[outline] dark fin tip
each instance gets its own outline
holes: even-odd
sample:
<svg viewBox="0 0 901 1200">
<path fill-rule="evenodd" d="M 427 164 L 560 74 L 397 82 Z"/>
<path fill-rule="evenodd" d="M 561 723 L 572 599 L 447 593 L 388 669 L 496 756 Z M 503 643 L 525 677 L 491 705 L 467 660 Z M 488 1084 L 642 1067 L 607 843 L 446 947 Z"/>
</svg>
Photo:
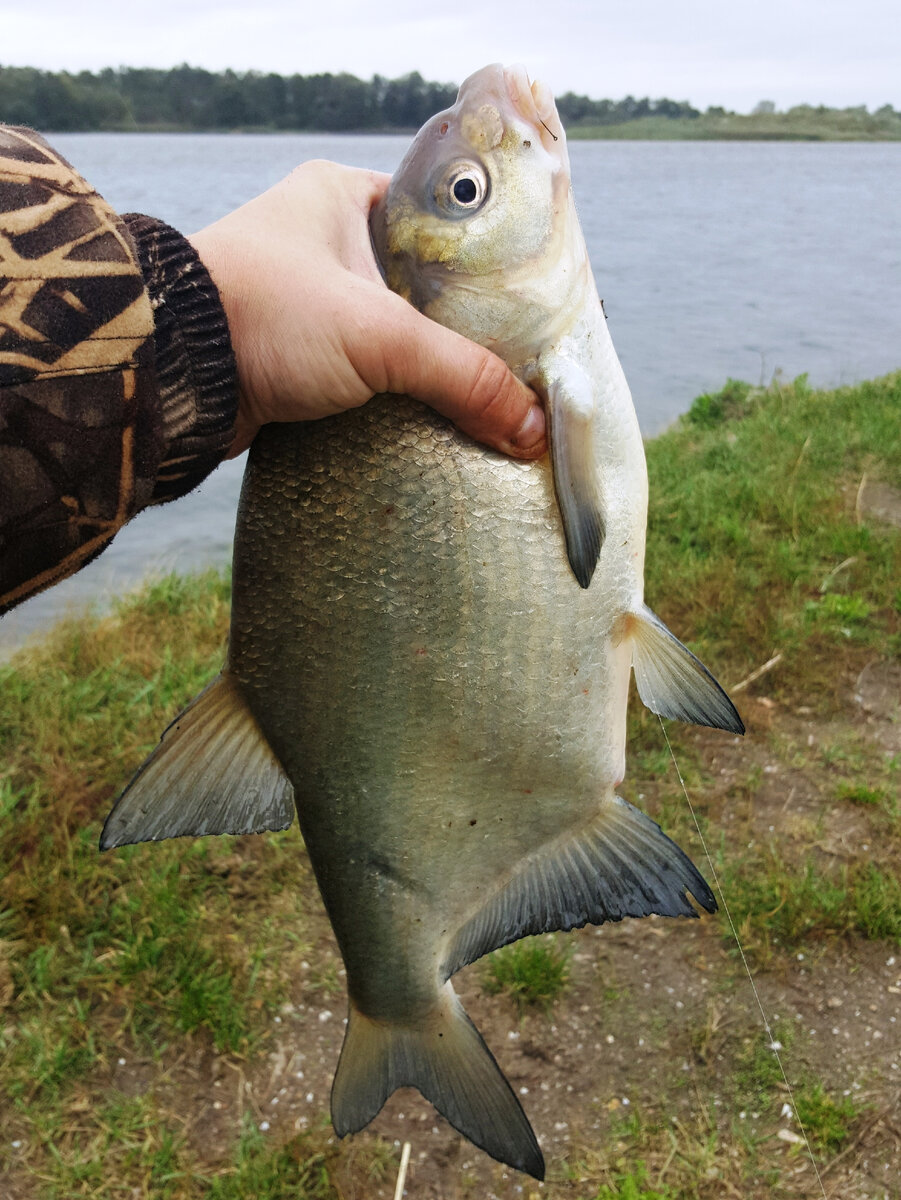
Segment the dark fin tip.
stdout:
<svg viewBox="0 0 901 1200">
<path fill-rule="evenodd" d="M 594 506 L 586 506 L 578 508 L 574 529 L 570 529 L 568 522 L 564 523 L 567 546 L 567 555 L 575 577 L 581 588 L 585 589 L 589 587 L 598 562 L 605 535 L 605 523 L 599 511 Z"/>
</svg>

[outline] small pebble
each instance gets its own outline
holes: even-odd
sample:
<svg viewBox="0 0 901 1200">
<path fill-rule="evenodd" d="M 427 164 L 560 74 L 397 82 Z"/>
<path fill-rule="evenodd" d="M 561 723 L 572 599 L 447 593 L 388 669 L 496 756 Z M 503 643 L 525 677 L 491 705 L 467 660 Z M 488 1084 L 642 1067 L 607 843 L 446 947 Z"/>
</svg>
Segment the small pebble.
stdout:
<svg viewBox="0 0 901 1200">
<path fill-rule="evenodd" d="M 777 1135 L 779 1139 L 794 1144 L 803 1144 L 803 1138 L 789 1129 L 780 1129 Z"/>
</svg>

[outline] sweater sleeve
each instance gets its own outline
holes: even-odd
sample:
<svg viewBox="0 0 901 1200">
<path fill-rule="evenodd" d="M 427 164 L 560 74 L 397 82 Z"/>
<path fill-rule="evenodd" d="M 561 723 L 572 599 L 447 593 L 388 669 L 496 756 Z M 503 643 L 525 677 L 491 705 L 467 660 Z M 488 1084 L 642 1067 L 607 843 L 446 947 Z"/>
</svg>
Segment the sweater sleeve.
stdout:
<svg viewBox="0 0 901 1200">
<path fill-rule="evenodd" d="M 221 461 L 231 442 L 237 406 L 237 379 L 225 315 L 216 288 L 189 242 L 163 223 L 136 214 L 122 218 L 34 131 L 0 126 L 0 612 L 79 569 L 103 550 L 121 526 L 145 506 L 177 498 L 198 484 Z"/>
</svg>

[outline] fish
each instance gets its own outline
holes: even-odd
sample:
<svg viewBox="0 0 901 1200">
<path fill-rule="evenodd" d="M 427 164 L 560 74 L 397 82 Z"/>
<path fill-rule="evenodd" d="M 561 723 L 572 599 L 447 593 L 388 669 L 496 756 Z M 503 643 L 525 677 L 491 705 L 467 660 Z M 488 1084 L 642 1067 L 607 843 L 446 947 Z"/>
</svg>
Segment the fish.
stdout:
<svg viewBox="0 0 901 1200">
<path fill-rule="evenodd" d="M 332 1122 L 340 1137 L 366 1127 L 398 1087 L 415 1086 L 460 1133 L 497 1160 L 541 1179 L 544 1159 L 524 1108 L 452 988 L 454 973 L 491 951 L 527 935 L 650 915 L 694 917 L 717 906 L 710 888 L 685 853 L 647 816 L 616 794 L 625 772 L 626 709 L 632 669 L 642 701 L 658 714 L 742 733 L 741 717 L 712 675 L 643 603 L 647 480 L 644 451 L 631 397 L 607 328 L 573 201 L 565 136 L 551 93 L 520 68 L 492 65 L 467 78 L 452 106 L 422 126 L 372 217 L 373 242 L 389 285 L 427 315 L 493 349 L 543 398 L 548 415 L 550 455 L 537 462 L 514 461 L 469 439 L 435 411 L 407 397 L 381 395 L 355 410 L 305 424 L 263 427 L 250 450 L 236 524 L 230 641 L 223 671 L 174 721 L 114 806 L 101 836 L 103 850 L 141 840 L 287 829 L 295 812 L 347 972 L 348 1022 L 331 1093 Z"/>
</svg>

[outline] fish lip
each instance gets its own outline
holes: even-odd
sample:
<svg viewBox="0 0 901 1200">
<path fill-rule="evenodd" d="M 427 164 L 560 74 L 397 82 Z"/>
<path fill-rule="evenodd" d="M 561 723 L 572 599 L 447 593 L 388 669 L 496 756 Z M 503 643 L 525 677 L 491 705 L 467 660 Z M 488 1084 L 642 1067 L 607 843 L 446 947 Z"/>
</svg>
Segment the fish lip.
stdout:
<svg viewBox="0 0 901 1200">
<path fill-rule="evenodd" d="M 519 113 L 531 123 L 537 125 L 540 120 L 540 116 L 531 91 L 531 84 L 527 70 L 522 64 L 515 64 L 501 68 L 509 98 Z"/>
<path fill-rule="evenodd" d="M 537 128 L 541 126 L 556 139 L 547 122 L 560 122 L 552 94 L 548 88 L 537 79 L 530 81 L 527 69 L 521 64 L 514 64 L 501 69 L 509 98 L 520 115 Z M 539 106 L 538 100 L 543 101 Z"/>
</svg>

